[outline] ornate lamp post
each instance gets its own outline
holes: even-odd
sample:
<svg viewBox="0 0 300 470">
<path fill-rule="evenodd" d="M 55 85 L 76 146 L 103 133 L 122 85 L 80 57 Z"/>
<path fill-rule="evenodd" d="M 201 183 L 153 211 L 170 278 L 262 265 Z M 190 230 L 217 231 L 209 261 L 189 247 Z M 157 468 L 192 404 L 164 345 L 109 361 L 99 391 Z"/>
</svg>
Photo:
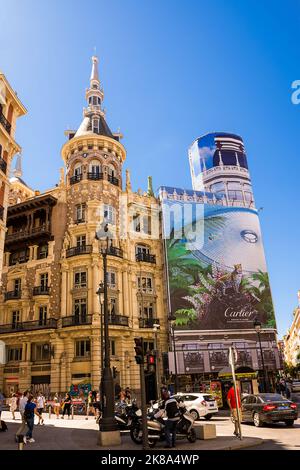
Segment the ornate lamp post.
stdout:
<svg viewBox="0 0 300 470">
<path fill-rule="evenodd" d="M 177 360 L 175 344 L 175 323 L 176 317 L 171 313 L 168 318 L 169 322 L 170 322 L 171 328 L 172 345 L 174 357 L 175 377 L 175 395 L 177 392 L 179 387 L 178 386 L 178 377 L 177 364 Z"/>
<path fill-rule="evenodd" d="M 104 361 L 103 340 L 103 315 L 104 293 L 104 285 L 102 281 L 101 281 L 99 285 L 99 287 L 96 293 L 99 297 L 100 313 L 100 358 L 101 374 L 101 378 L 104 367 Z M 101 403 L 101 407 L 103 413 L 104 405 L 104 396 L 102 387 L 103 385 L 101 379 L 99 390 L 100 388 Z"/>
<path fill-rule="evenodd" d="M 109 243 L 109 237 L 106 235 L 106 241 L 105 239 L 100 251 L 103 259 L 103 287 L 104 325 L 104 367 L 102 370 L 102 380 L 103 412 L 100 427 L 99 440 L 99 444 L 103 446 L 113 445 L 117 445 L 121 443 L 120 433 L 117 427 L 114 415 L 115 409 L 114 390 L 113 379 L 110 363 L 109 325 L 108 306 L 107 279 L 107 259 Z M 101 232 L 97 232 L 96 237 L 99 241 L 105 237 L 101 237 Z M 108 225 L 106 224 L 103 231 L 107 234 L 108 230 Z"/>
<path fill-rule="evenodd" d="M 264 358 L 262 349 L 260 331 L 261 333 L 261 323 L 256 317 L 253 324 L 256 332 L 257 332 L 260 350 L 262 362 L 263 374 L 263 392 L 268 392 L 268 382 L 266 378 L 266 373 L 265 369 Z"/>
</svg>

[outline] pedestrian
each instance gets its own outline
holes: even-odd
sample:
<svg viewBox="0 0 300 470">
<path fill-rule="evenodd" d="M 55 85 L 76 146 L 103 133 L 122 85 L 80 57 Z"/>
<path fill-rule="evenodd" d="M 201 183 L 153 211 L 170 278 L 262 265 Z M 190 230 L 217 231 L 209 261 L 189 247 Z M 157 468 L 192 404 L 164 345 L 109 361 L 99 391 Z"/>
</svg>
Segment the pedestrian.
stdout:
<svg viewBox="0 0 300 470">
<path fill-rule="evenodd" d="M 26 423 L 27 425 L 24 415 L 25 407 L 28 401 L 28 397 L 29 393 L 28 390 L 26 390 L 20 399 L 19 404 L 19 411 L 21 416 L 22 422 L 16 433 L 16 442 L 18 442 L 18 436 L 23 435 L 25 431 L 26 427 Z"/>
<path fill-rule="evenodd" d="M 34 425 L 34 415 L 37 415 L 40 419 L 41 417 L 42 416 L 38 413 L 36 405 L 33 401 L 33 395 L 29 394 L 27 402 L 25 406 L 24 413 L 24 418 L 26 422 L 28 429 L 28 430 L 25 437 L 24 435 L 24 443 L 26 444 L 27 442 L 34 443 L 35 441 L 32 436 Z"/>
<path fill-rule="evenodd" d="M 70 393 L 66 393 L 65 397 L 63 401 L 63 413 L 61 417 L 61 419 L 65 419 L 64 418 L 66 411 L 68 415 L 68 419 L 70 419 L 70 417 L 72 401 Z"/>
<path fill-rule="evenodd" d="M 5 400 L 5 398 L 0 388 L 0 421 L 1 419 L 1 415 L 3 407 Z"/>
<path fill-rule="evenodd" d="M 165 391 L 165 400 L 163 404 L 163 408 L 165 409 L 165 414 L 167 418 L 165 425 L 166 447 L 169 448 L 175 447 L 176 443 L 176 427 L 178 422 L 180 418 L 180 413 L 178 403 L 175 398 L 170 398 L 170 393 Z"/>
<path fill-rule="evenodd" d="M 15 412 L 17 408 L 17 397 L 15 393 L 13 393 L 11 398 L 10 401 L 10 405 L 9 403 L 11 414 L 12 412 L 12 417 L 14 421 L 15 419 Z"/>
<path fill-rule="evenodd" d="M 119 399 L 119 396 L 121 391 L 121 387 L 119 383 L 116 383 L 115 386 L 115 399 Z"/>
<path fill-rule="evenodd" d="M 60 400 L 58 394 L 59 393 L 55 393 L 54 398 L 53 396 L 54 406 L 54 412 L 56 416 L 56 419 L 59 419 L 60 405 Z"/>
<path fill-rule="evenodd" d="M 119 395 L 120 403 L 122 404 L 126 403 L 125 402 L 126 397 L 125 392 L 122 388 Z"/>
<path fill-rule="evenodd" d="M 232 381 L 232 385 L 227 394 L 227 402 L 231 412 L 232 417 L 234 424 L 234 435 L 239 438 L 239 416 L 241 412 L 241 400 L 240 393 L 238 388 L 237 386 L 236 390 L 238 401 L 237 399 L 238 403 L 236 403 L 236 398 L 235 394 L 234 385 Z"/>
<path fill-rule="evenodd" d="M 128 404 L 131 402 L 131 392 L 129 387 L 126 387 L 125 392 L 125 398 Z"/>
<path fill-rule="evenodd" d="M 88 417 L 90 413 L 91 410 L 96 418 L 96 411 L 94 405 L 94 396 L 92 391 L 90 391 L 88 395 L 87 404 L 87 415 L 85 419 L 88 420 Z"/>
<path fill-rule="evenodd" d="M 44 424 L 44 419 L 43 421 L 42 415 L 45 405 L 45 398 L 43 395 L 41 391 L 39 391 L 37 398 L 37 410 L 39 414 L 41 417 L 38 422 L 37 424 Z"/>
</svg>

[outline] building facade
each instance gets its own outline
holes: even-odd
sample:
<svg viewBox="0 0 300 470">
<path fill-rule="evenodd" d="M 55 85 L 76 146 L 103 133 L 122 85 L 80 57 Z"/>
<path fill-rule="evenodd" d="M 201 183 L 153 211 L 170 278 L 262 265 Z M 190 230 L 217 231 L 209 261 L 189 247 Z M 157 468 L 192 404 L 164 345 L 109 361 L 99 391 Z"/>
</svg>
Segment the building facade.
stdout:
<svg viewBox="0 0 300 470">
<path fill-rule="evenodd" d="M 1 275 L 2 269 L 4 244 L 6 229 L 6 217 L 8 202 L 9 186 L 9 181 L 11 162 L 15 154 L 20 152 L 21 148 L 15 140 L 16 124 L 18 118 L 24 115 L 27 111 L 17 96 L 16 92 L 11 87 L 4 74 L 0 72 L 0 284 L 1 282 Z"/>
<path fill-rule="evenodd" d="M 40 194 L 25 194 L 26 185 L 17 173 L 12 184 L 21 191 L 19 201 L 14 200 L 8 211 L 8 230 L 5 243 L 2 295 L 0 306 L 1 317 L 0 336 L 7 346 L 7 363 L 0 372 L 0 385 L 6 393 L 30 387 L 34 390 L 44 390 L 45 394 L 77 389 L 79 385 L 94 389 L 99 388 L 101 372 L 101 317 L 103 311 L 97 291 L 103 277 L 102 246 L 108 249 L 109 330 L 111 362 L 114 371 L 115 381 L 136 391 L 140 390 L 138 366 L 134 358 L 134 337 L 143 336 L 146 350 L 157 348 L 161 351 L 167 351 L 167 322 L 166 318 L 162 247 L 152 215 L 158 209 L 158 201 L 154 196 L 150 180 L 147 192 L 132 192 L 129 171 L 126 172 L 126 185 L 122 186 L 122 168 L 127 155 L 119 133 L 112 133 L 106 122 L 102 104 L 104 95 L 99 81 L 97 57 L 93 57 L 90 85 L 86 93 L 87 106 L 84 110 L 82 122 L 77 131 L 66 130 L 67 141 L 62 148 L 62 157 L 65 167 L 61 171 L 59 182 L 55 188 Z M 105 226 L 110 229 L 101 236 L 101 231 Z M 162 364 L 160 360 L 158 366 L 162 374 Z M 159 334 L 154 326 L 160 324 Z"/>
<path fill-rule="evenodd" d="M 293 316 L 294 317 L 291 326 L 288 331 L 286 337 L 285 335 L 283 339 L 284 343 L 284 358 L 287 365 L 295 367 L 299 367 L 300 363 L 300 292 L 298 292 L 298 306 L 294 309 Z"/>
</svg>

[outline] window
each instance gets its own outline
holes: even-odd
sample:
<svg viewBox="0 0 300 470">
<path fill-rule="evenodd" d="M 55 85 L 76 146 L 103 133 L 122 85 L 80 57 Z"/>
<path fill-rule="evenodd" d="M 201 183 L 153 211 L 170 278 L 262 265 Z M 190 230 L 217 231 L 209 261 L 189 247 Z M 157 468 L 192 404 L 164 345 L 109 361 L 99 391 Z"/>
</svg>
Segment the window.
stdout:
<svg viewBox="0 0 300 470">
<path fill-rule="evenodd" d="M 108 310 L 110 315 L 116 315 L 117 313 L 117 299 L 115 298 L 110 298 L 108 304 Z"/>
<path fill-rule="evenodd" d="M 151 235 L 151 217 L 147 215 L 146 215 L 144 216 L 143 217 L 143 232 L 146 234 Z"/>
<path fill-rule="evenodd" d="M 81 176 L 82 171 L 81 164 L 77 164 L 74 169 L 74 176 Z"/>
<path fill-rule="evenodd" d="M 116 288 L 116 273 L 111 271 L 108 271 L 107 274 L 107 283 L 109 288 Z"/>
<path fill-rule="evenodd" d="M 48 273 L 42 273 L 40 276 L 40 286 L 45 290 L 47 290 L 48 286 Z"/>
<path fill-rule="evenodd" d="M 115 342 L 116 344 L 115 340 L 111 340 L 109 341 L 110 345 L 110 355 L 115 356 L 116 354 L 116 346 Z"/>
<path fill-rule="evenodd" d="M 150 254 L 150 248 L 148 246 L 142 245 L 136 245 L 136 254 Z"/>
<path fill-rule="evenodd" d="M 101 166 L 99 162 L 100 161 L 94 160 L 90 163 L 89 169 L 90 170 L 88 171 L 94 175 L 99 175 L 101 172 Z"/>
<path fill-rule="evenodd" d="M 145 356 L 147 352 L 150 352 L 154 350 L 154 342 L 145 341 L 143 342 L 144 350 L 144 351 Z"/>
<path fill-rule="evenodd" d="M 223 182 L 219 182 L 211 185 L 211 192 L 214 193 L 217 199 L 222 199 L 225 195 L 226 197 L 225 186 Z"/>
<path fill-rule="evenodd" d="M 133 217 L 133 230 L 136 232 L 140 232 L 141 230 L 141 223 L 140 216 L 139 214 L 135 214 Z"/>
<path fill-rule="evenodd" d="M 19 293 L 21 290 L 21 278 L 16 278 L 18 279 L 14 279 L 14 291 L 15 293 Z"/>
<path fill-rule="evenodd" d="M 87 245 L 86 244 L 86 235 L 81 235 L 76 237 L 76 246 L 78 247 Z"/>
<path fill-rule="evenodd" d="M 104 207 L 104 219 L 106 223 L 109 223 L 113 225 L 115 224 L 115 208 L 112 206 L 105 204 Z"/>
<path fill-rule="evenodd" d="M 12 362 L 21 361 L 22 359 L 22 347 L 9 347 L 7 353 L 7 360 L 8 362 Z"/>
<path fill-rule="evenodd" d="M 116 176 L 115 175 L 115 169 L 111 164 L 108 168 L 108 175 L 112 177 Z"/>
<path fill-rule="evenodd" d="M 38 247 L 38 259 L 43 259 L 47 258 L 48 254 L 48 245 L 46 244 L 44 245 L 42 245 Z"/>
<path fill-rule="evenodd" d="M 144 303 L 140 304 L 140 317 L 142 318 L 153 319 L 154 317 L 154 304 L 151 302 L 142 302 Z"/>
<path fill-rule="evenodd" d="M 47 323 L 47 306 L 40 306 L 39 309 L 39 325 L 46 325 Z"/>
<path fill-rule="evenodd" d="M 87 286 L 87 272 L 85 271 L 78 271 L 74 273 L 74 287 L 77 288 L 86 288 Z"/>
<path fill-rule="evenodd" d="M 144 292 L 152 293 L 153 286 L 153 282 L 152 277 L 148 276 L 137 277 L 138 281 L 138 289 L 143 291 Z"/>
<path fill-rule="evenodd" d="M 76 221 L 79 222 L 85 222 L 86 206 L 86 204 L 78 204 L 80 205 L 76 205 Z"/>
<path fill-rule="evenodd" d="M 17 329 L 20 324 L 21 317 L 20 310 L 15 310 L 13 311 L 12 312 L 12 329 Z"/>
<path fill-rule="evenodd" d="M 50 344 L 48 343 L 34 343 L 32 344 L 31 353 L 31 358 L 32 362 L 41 361 L 49 361 L 50 359 Z"/>
<path fill-rule="evenodd" d="M 75 356 L 78 357 L 90 357 L 90 340 L 79 340 L 75 342 Z"/>
<path fill-rule="evenodd" d="M 74 310 L 75 322 L 78 322 L 85 323 L 87 318 L 86 317 L 86 305 L 87 301 L 85 297 L 84 299 L 75 299 L 74 302 Z"/>
<path fill-rule="evenodd" d="M 93 122 L 92 120 L 93 126 L 93 133 L 99 134 L 99 119 L 97 118 L 93 118 Z"/>
<path fill-rule="evenodd" d="M 243 195 L 241 190 L 241 186 L 240 182 L 229 182 L 227 183 L 228 193 L 228 198 L 231 200 L 243 200 Z"/>
</svg>

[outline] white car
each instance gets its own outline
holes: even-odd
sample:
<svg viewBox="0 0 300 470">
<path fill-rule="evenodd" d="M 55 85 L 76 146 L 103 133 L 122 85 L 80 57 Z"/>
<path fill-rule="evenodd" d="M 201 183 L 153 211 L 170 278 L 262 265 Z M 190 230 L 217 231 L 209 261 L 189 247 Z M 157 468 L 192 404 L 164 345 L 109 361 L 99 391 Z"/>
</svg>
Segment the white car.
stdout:
<svg viewBox="0 0 300 470">
<path fill-rule="evenodd" d="M 177 400 L 182 400 L 187 409 L 194 419 L 197 420 L 201 418 L 199 417 L 204 417 L 204 419 L 208 420 L 212 418 L 213 414 L 217 413 L 218 411 L 217 401 L 214 399 L 213 395 L 206 393 L 194 393 L 178 393 L 171 397 Z"/>
</svg>

